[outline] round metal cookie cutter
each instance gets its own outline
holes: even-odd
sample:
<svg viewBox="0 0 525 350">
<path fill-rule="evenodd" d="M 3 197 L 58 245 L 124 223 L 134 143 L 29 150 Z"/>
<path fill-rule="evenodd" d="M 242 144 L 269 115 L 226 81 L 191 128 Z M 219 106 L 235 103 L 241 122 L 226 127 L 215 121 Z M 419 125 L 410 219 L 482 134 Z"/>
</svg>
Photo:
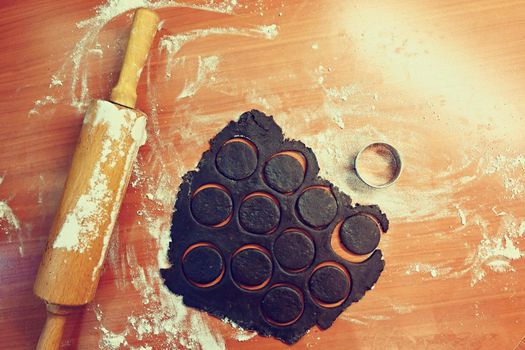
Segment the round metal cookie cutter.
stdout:
<svg viewBox="0 0 525 350">
<path fill-rule="evenodd" d="M 382 142 L 374 142 L 362 148 L 357 154 L 355 158 L 354 165 L 355 170 L 358 177 L 366 184 L 371 187 L 376 188 L 385 188 L 390 186 L 396 182 L 400 175 L 402 170 L 402 162 L 401 157 L 399 153 L 396 148 L 389 144 Z M 380 152 L 389 153 L 390 161 L 392 167 L 391 174 L 386 182 L 380 183 L 373 182 L 364 175 L 361 161 L 364 152 L 377 148 Z"/>
</svg>

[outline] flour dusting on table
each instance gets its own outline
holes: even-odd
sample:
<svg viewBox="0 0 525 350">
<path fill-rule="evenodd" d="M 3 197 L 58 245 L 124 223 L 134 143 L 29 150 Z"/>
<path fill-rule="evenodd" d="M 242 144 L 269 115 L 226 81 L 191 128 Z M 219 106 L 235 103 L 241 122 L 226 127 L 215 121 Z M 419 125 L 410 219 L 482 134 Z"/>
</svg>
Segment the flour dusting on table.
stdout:
<svg viewBox="0 0 525 350">
<path fill-rule="evenodd" d="M 496 151 L 471 141 L 473 136 L 460 134 L 468 128 L 476 130 L 486 138 L 502 131 L 500 127 L 484 132 L 488 118 L 478 118 L 477 114 L 457 116 L 453 113 L 446 123 L 435 105 L 415 106 L 408 96 L 389 96 L 363 81 L 350 81 L 345 84 L 335 84 L 333 77 L 347 64 L 325 59 L 303 63 L 320 98 L 306 107 L 288 106 L 282 101 L 293 98 L 293 92 L 269 92 L 265 81 L 237 86 L 233 80 L 226 91 L 221 91 L 216 79 L 227 62 L 225 58 L 208 52 L 187 57 L 181 54 L 182 48 L 201 39 L 219 36 L 245 37 L 251 40 L 273 40 L 281 29 L 275 24 L 255 24 L 244 28 L 230 27 L 201 28 L 160 37 L 157 52 L 163 59 L 162 74 L 153 77 L 149 59 L 146 67 L 149 140 L 151 151 L 140 153 L 129 184 L 141 198 L 137 206 L 137 232 L 142 226 L 150 236 L 136 244 L 148 244 L 149 257 L 137 257 L 133 243 L 115 242 L 123 246 L 110 249 L 109 267 L 116 275 L 117 288 L 125 290 L 127 281 L 140 297 L 140 304 L 128 315 L 122 327 L 110 328 L 108 320 L 112 311 L 99 306 L 94 308 L 100 334 L 99 346 L 103 349 L 133 348 L 134 340 L 142 341 L 141 349 L 180 347 L 195 349 L 224 349 L 226 339 L 218 332 L 212 332 L 205 316 L 184 306 L 182 298 L 169 293 L 159 275 L 159 269 L 167 266 L 166 256 L 170 240 L 171 214 L 181 176 L 196 164 L 199 155 L 196 151 L 184 161 L 162 155 L 182 152 L 162 138 L 178 137 L 185 146 L 204 151 L 208 139 L 226 122 L 236 116 L 228 113 L 210 114 L 201 110 L 190 111 L 180 106 L 161 106 L 158 94 L 159 85 L 174 78 L 193 61 L 197 67 L 171 102 L 187 102 L 204 88 L 215 89 L 220 93 L 238 95 L 250 107 L 256 104 L 264 107 L 282 127 L 288 137 L 299 139 L 315 150 L 321 169 L 320 176 L 328 178 L 360 204 L 378 203 L 387 213 L 394 227 L 380 245 L 388 261 L 407 247 L 394 246 L 399 240 L 411 244 L 408 249 L 425 249 L 425 242 L 453 242 L 457 248 L 448 255 L 425 254 L 426 262 L 419 259 L 385 272 L 409 285 L 415 283 L 430 283 L 452 279 L 474 291 L 490 283 L 493 276 L 504 274 L 509 277 L 501 288 L 512 288 L 512 275 L 523 262 L 525 219 L 516 207 L 504 207 L 505 200 L 523 201 L 525 190 L 525 156 L 510 150 Z M 95 9 L 92 17 L 78 23 L 82 36 L 60 69 L 50 77 L 49 94 L 36 100 L 28 115 L 42 115 L 45 107 L 65 102 L 83 113 L 91 97 L 88 82 L 92 74 L 84 63 L 93 55 L 100 57 L 104 53 L 97 41 L 100 31 L 113 19 L 137 7 L 162 8 L 189 8 L 227 15 L 235 14 L 238 9 L 246 7 L 235 0 L 221 2 L 210 1 L 197 4 L 192 2 L 135 0 L 129 1 L 110 0 Z M 377 141 L 392 143 L 401 153 L 405 167 L 399 182 L 387 189 L 373 190 L 365 186 L 355 177 L 352 167 L 353 156 L 365 145 Z M 383 309 L 377 313 L 343 313 L 342 318 L 358 327 L 371 327 L 376 323 L 419 312 L 419 304 L 401 298 L 397 300 L 379 301 Z M 352 49 L 361 52 L 395 49 L 398 44 L 372 27 L 372 33 L 361 29 L 349 34 Z M 430 225 L 441 220 L 453 223 L 447 232 L 412 232 L 414 224 L 424 222 Z M 165 130 L 159 117 L 164 108 L 174 108 L 173 114 L 184 130 Z M 501 197 L 487 198 L 486 204 L 465 195 L 467 188 L 471 192 L 482 192 L 487 185 L 501 190 Z M 20 223 L 6 202 L 0 202 L 0 218 L 18 230 Z M 283 82 L 297 78 L 297 67 L 285 67 L 268 75 Z M 449 147 L 456 153 L 450 154 L 426 138 L 430 133 L 439 133 L 441 144 L 453 141 L 451 135 L 462 139 Z M 250 341 L 256 334 L 236 329 L 231 338 L 240 341 Z M 399 106 L 414 106 L 427 122 L 421 124 L 421 115 L 405 115 Z M 366 37 L 377 34 L 377 48 L 358 36 L 366 31 Z M 382 120 L 395 121 L 399 127 L 394 130 L 383 128 Z M 401 50 L 420 50 L 423 44 L 403 44 Z M 314 55 L 322 53 L 319 43 L 312 43 L 308 50 Z M 265 8 L 259 0 L 253 7 L 256 14 L 263 16 Z M 389 103 L 399 108 L 382 112 L 382 103 Z M 404 57 L 395 56 L 391 64 L 398 68 Z M 437 171 L 429 166 L 432 161 L 443 166 Z M 491 214 L 498 219 L 491 225 L 487 219 Z M 412 74 L 399 69 L 395 74 Z M 447 96 L 456 103 L 459 97 Z M 471 102 L 460 101 L 462 107 Z M 196 138 L 195 130 L 203 133 Z M 149 173 L 162 174 L 154 178 Z"/>
<path fill-rule="evenodd" d="M 4 229 L 6 236 L 7 234 L 10 240 L 11 237 L 11 229 L 18 231 L 21 229 L 20 222 L 7 202 L 8 201 L 0 200 L 0 228 Z M 0 185 L 2 185 L 4 178 L 3 176 L 0 176 Z"/>
<path fill-rule="evenodd" d="M 20 230 L 20 223 L 18 219 L 7 202 L 3 201 L 0 201 L 0 220 L 5 221 L 8 225 L 16 230 Z M 5 228 L 5 233 L 8 234 L 10 232 L 8 227 Z"/>
</svg>

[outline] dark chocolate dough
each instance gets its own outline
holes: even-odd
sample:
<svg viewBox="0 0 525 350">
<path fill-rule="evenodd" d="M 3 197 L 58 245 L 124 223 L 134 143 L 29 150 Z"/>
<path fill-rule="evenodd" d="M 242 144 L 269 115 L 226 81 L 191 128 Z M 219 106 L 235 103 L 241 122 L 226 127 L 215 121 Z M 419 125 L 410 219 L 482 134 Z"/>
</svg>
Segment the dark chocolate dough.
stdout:
<svg viewBox="0 0 525 350">
<path fill-rule="evenodd" d="M 276 227 L 279 222 L 280 216 L 279 206 L 270 198 L 258 195 L 245 200 L 241 205 L 239 211 L 239 220 L 241 225 L 249 232 L 259 234 L 264 234 Z"/>
<path fill-rule="evenodd" d="M 204 153 L 197 167 L 199 171 L 190 171 L 183 177 L 177 197 L 171 228 L 171 240 L 168 257 L 172 267 L 161 271 L 166 285 L 172 292 L 183 296 L 184 304 L 207 312 L 220 318 L 228 318 L 247 330 L 254 330 L 264 336 L 272 336 L 287 343 L 294 343 L 316 323 L 322 330 L 328 328 L 345 308 L 357 301 L 375 284 L 384 266 L 381 250 L 376 250 L 363 262 L 353 263 L 336 254 L 330 246 L 331 238 L 337 224 L 355 215 L 367 214 L 377 220 L 383 233 L 388 230 L 388 220 L 377 206 L 352 205 L 350 197 L 341 192 L 328 181 L 320 178 L 318 164 L 313 151 L 300 142 L 284 138 L 282 131 L 272 118 L 254 110 L 243 114 L 237 122 L 231 122 L 210 141 L 210 149 Z M 276 181 L 285 187 L 272 186 L 265 173 L 268 159 L 289 160 L 281 154 L 285 151 L 297 152 L 304 156 L 306 166 L 301 183 L 294 191 L 281 192 L 297 186 L 298 180 L 285 189 L 288 179 L 279 179 L 280 170 L 275 170 Z M 327 267 L 326 262 L 332 262 L 346 270 L 352 281 L 342 279 L 343 271 Z M 192 200 L 192 195 L 207 184 L 215 184 L 225 189 L 202 190 Z M 283 176 L 294 178 L 292 165 L 282 172 Z M 255 146 L 256 152 L 248 145 L 235 141 L 240 138 L 248 140 Z M 322 305 L 337 299 L 340 305 L 328 307 Z M 188 252 L 196 244 L 204 245 Z M 274 200 L 259 193 L 268 193 Z M 201 200 L 209 204 L 198 204 Z M 249 245 L 262 248 L 253 249 Z"/>
<path fill-rule="evenodd" d="M 381 232 L 376 222 L 371 218 L 365 215 L 355 215 L 346 219 L 340 229 L 340 238 L 345 247 L 355 254 L 363 255 L 372 252 L 377 246 L 379 244 Z"/>
<path fill-rule="evenodd" d="M 292 270 L 299 270 L 305 268 L 311 264 L 314 258 L 315 252 L 314 242 L 304 233 L 297 231 L 288 231 L 290 232 L 285 232 L 278 237 L 274 245 L 274 255 L 277 260 L 285 269 Z"/>
<path fill-rule="evenodd" d="M 337 212 L 337 204 L 336 200 L 330 191 L 320 188 L 311 188 L 305 191 L 299 198 L 297 205 L 297 209 L 302 219 L 310 226 L 315 228 L 324 227 L 330 224 L 333 220 Z"/>
<path fill-rule="evenodd" d="M 293 192 L 299 188 L 303 182 L 304 178 L 304 171 L 299 161 L 291 156 L 285 154 L 281 154 L 270 159 L 264 167 L 264 176 L 269 186 L 278 192 L 285 193 Z"/>
<path fill-rule="evenodd" d="M 320 268 L 314 272 L 309 282 L 309 287 L 313 296 L 322 302 L 329 304 L 337 303 L 344 299 L 348 295 L 350 288 L 350 282 L 345 273 L 338 268 L 333 266 L 326 266 Z"/>
<path fill-rule="evenodd" d="M 184 258 L 182 262 L 184 273 L 189 280 L 195 283 L 204 284 L 210 283 L 220 276 L 223 266 L 222 258 L 219 252 L 214 248 L 207 246 L 200 246 L 202 247 L 197 247 L 190 251 Z"/>
<path fill-rule="evenodd" d="M 205 225 L 216 225 L 226 220 L 230 216 L 233 207 L 231 197 L 223 190 L 218 188 L 210 187 L 198 192 L 191 201 L 191 210 L 193 215 L 198 222 Z"/>
<path fill-rule="evenodd" d="M 231 142 L 222 146 L 216 157 L 216 162 L 218 170 L 225 176 L 234 180 L 238 180 L 246 178 L 252 174 L 256 168 L 257 164 L 257 156 L 253 149 L 248 145 L 242 142 Z"/>
<path fill-rule="evenodd" d="M 272 263 L 269 257 L 264 253 L 256 249 L 246 249 L 233 256 L 231 264 L 232 277 L 239 285 L 243 285 L 251 287 L 260 285 L 270 278 L 272 269 Z"/>
<path fill-rule="evenodd" d="M 270 290 L 264 297 L 261 303 L 261 310 L 264 316 L 271 322 L 279 324 L 285 324 L 292 321 L 301 315 L 303 307 L 303 303 L 301 295 L 294 289 L 287 286 L 279 286 Z"/>
</svg>

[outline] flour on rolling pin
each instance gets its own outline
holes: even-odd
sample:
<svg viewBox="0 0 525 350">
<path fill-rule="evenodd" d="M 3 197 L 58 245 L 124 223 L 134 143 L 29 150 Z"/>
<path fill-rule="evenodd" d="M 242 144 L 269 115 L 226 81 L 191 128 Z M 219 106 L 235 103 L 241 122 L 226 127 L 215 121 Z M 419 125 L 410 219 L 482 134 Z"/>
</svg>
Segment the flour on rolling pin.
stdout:
<svg viewBox="0 0 525 350">
<path fill-rule="evenodd" d="M 90 105 L 83 124 L 91 124 L 87 137 L 94 137 L 93 133 L 104 133 L 99 137 L 101 141 L 99 155 L 94 166 L 85 168 L 90 172 L 82 175 L 89 177 L 88 188 L 87 192 L 79 197 L 71 210 L 66 214 L 65 219 L 52 244 L 53 249 L 62 249 L 83 253 L 90 250 L 92 241 L 100 235 L 104 235 L 104 243 L 100 253 L 99 262 L 93 272 L 93 279 L 96 275 L 96 271 L 101 267 L 113 227 L 110 223 L 103 232 L 99 232 L 95 226 L 100 225 L 105 221 L 114 224 L 118 211 L 111 203 L 121 201 L 125 185 L 119 184 L 117 193 L 113 193 L 112 186 L 110 186 L 110 174 L 120 158 L 114 155 L 118 154 L 122 157 L 127 152 L 124 165 L 124 176 L 119 179 L 121 183 L 128 179 L 133 159 L 139 147 L 146 142 L 146 118 L 132 110 L 120 107 L 107 101 L 96 100 Z M 105 207 L 112 207 L 112 211 L 106 212 Z"/>
</svg>

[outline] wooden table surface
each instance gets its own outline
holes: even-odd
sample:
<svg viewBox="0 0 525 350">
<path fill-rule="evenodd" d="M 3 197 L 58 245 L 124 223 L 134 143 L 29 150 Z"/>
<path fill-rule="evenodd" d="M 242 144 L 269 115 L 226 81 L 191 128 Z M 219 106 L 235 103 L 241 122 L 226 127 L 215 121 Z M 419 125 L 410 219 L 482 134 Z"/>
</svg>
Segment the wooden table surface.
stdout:
<svg viewBox="0 0 525 350">
<path fill-rule="evenodd" d="M 138 107 L 149 115 L 148 143 L 141 149 L 116 227 L 95 301 L 70 320 L 62 344 L 63 349 L 259 348 L 280 350 L 286 344 L 237 329 L 204 313 L 188 309 L 164 288 L 157 271 L 164 265 L 172 210 L 181 176 L 195 167 L 210 138 L 244 111 L 257 108 L 275 116 L 288 137 L 302 140 L 317 153 L 323 176 L 351 195 L 355 202 L 380 204 L 392 223 L 380 243 L 387 265 L 374 289 L 347 309 L 326 332 L 314 327 L 293 348 L 366 349 L 524 349 L 525 323 L 525 122 L 525 1 L 423 0 L 241 1 L 151 2 L 164 21 L 140 82 Z M 0 77 L 0 259 L 0 349 L 34 349 L 45 317 L 44 304 L 32 295 L 32 285 L 58 203 L 87 104 L 91 98 L 106 98 L 117 77 L 133 9 L 146 1 L 72 1 L 31 0 L 1 2 Z M 358 181 L 352 169 L 352 159 L 360 148 L 377 139 L 397 146 L 405 162 L 401 179 L 389 189 L 371 190 Z"/>
</svg>

